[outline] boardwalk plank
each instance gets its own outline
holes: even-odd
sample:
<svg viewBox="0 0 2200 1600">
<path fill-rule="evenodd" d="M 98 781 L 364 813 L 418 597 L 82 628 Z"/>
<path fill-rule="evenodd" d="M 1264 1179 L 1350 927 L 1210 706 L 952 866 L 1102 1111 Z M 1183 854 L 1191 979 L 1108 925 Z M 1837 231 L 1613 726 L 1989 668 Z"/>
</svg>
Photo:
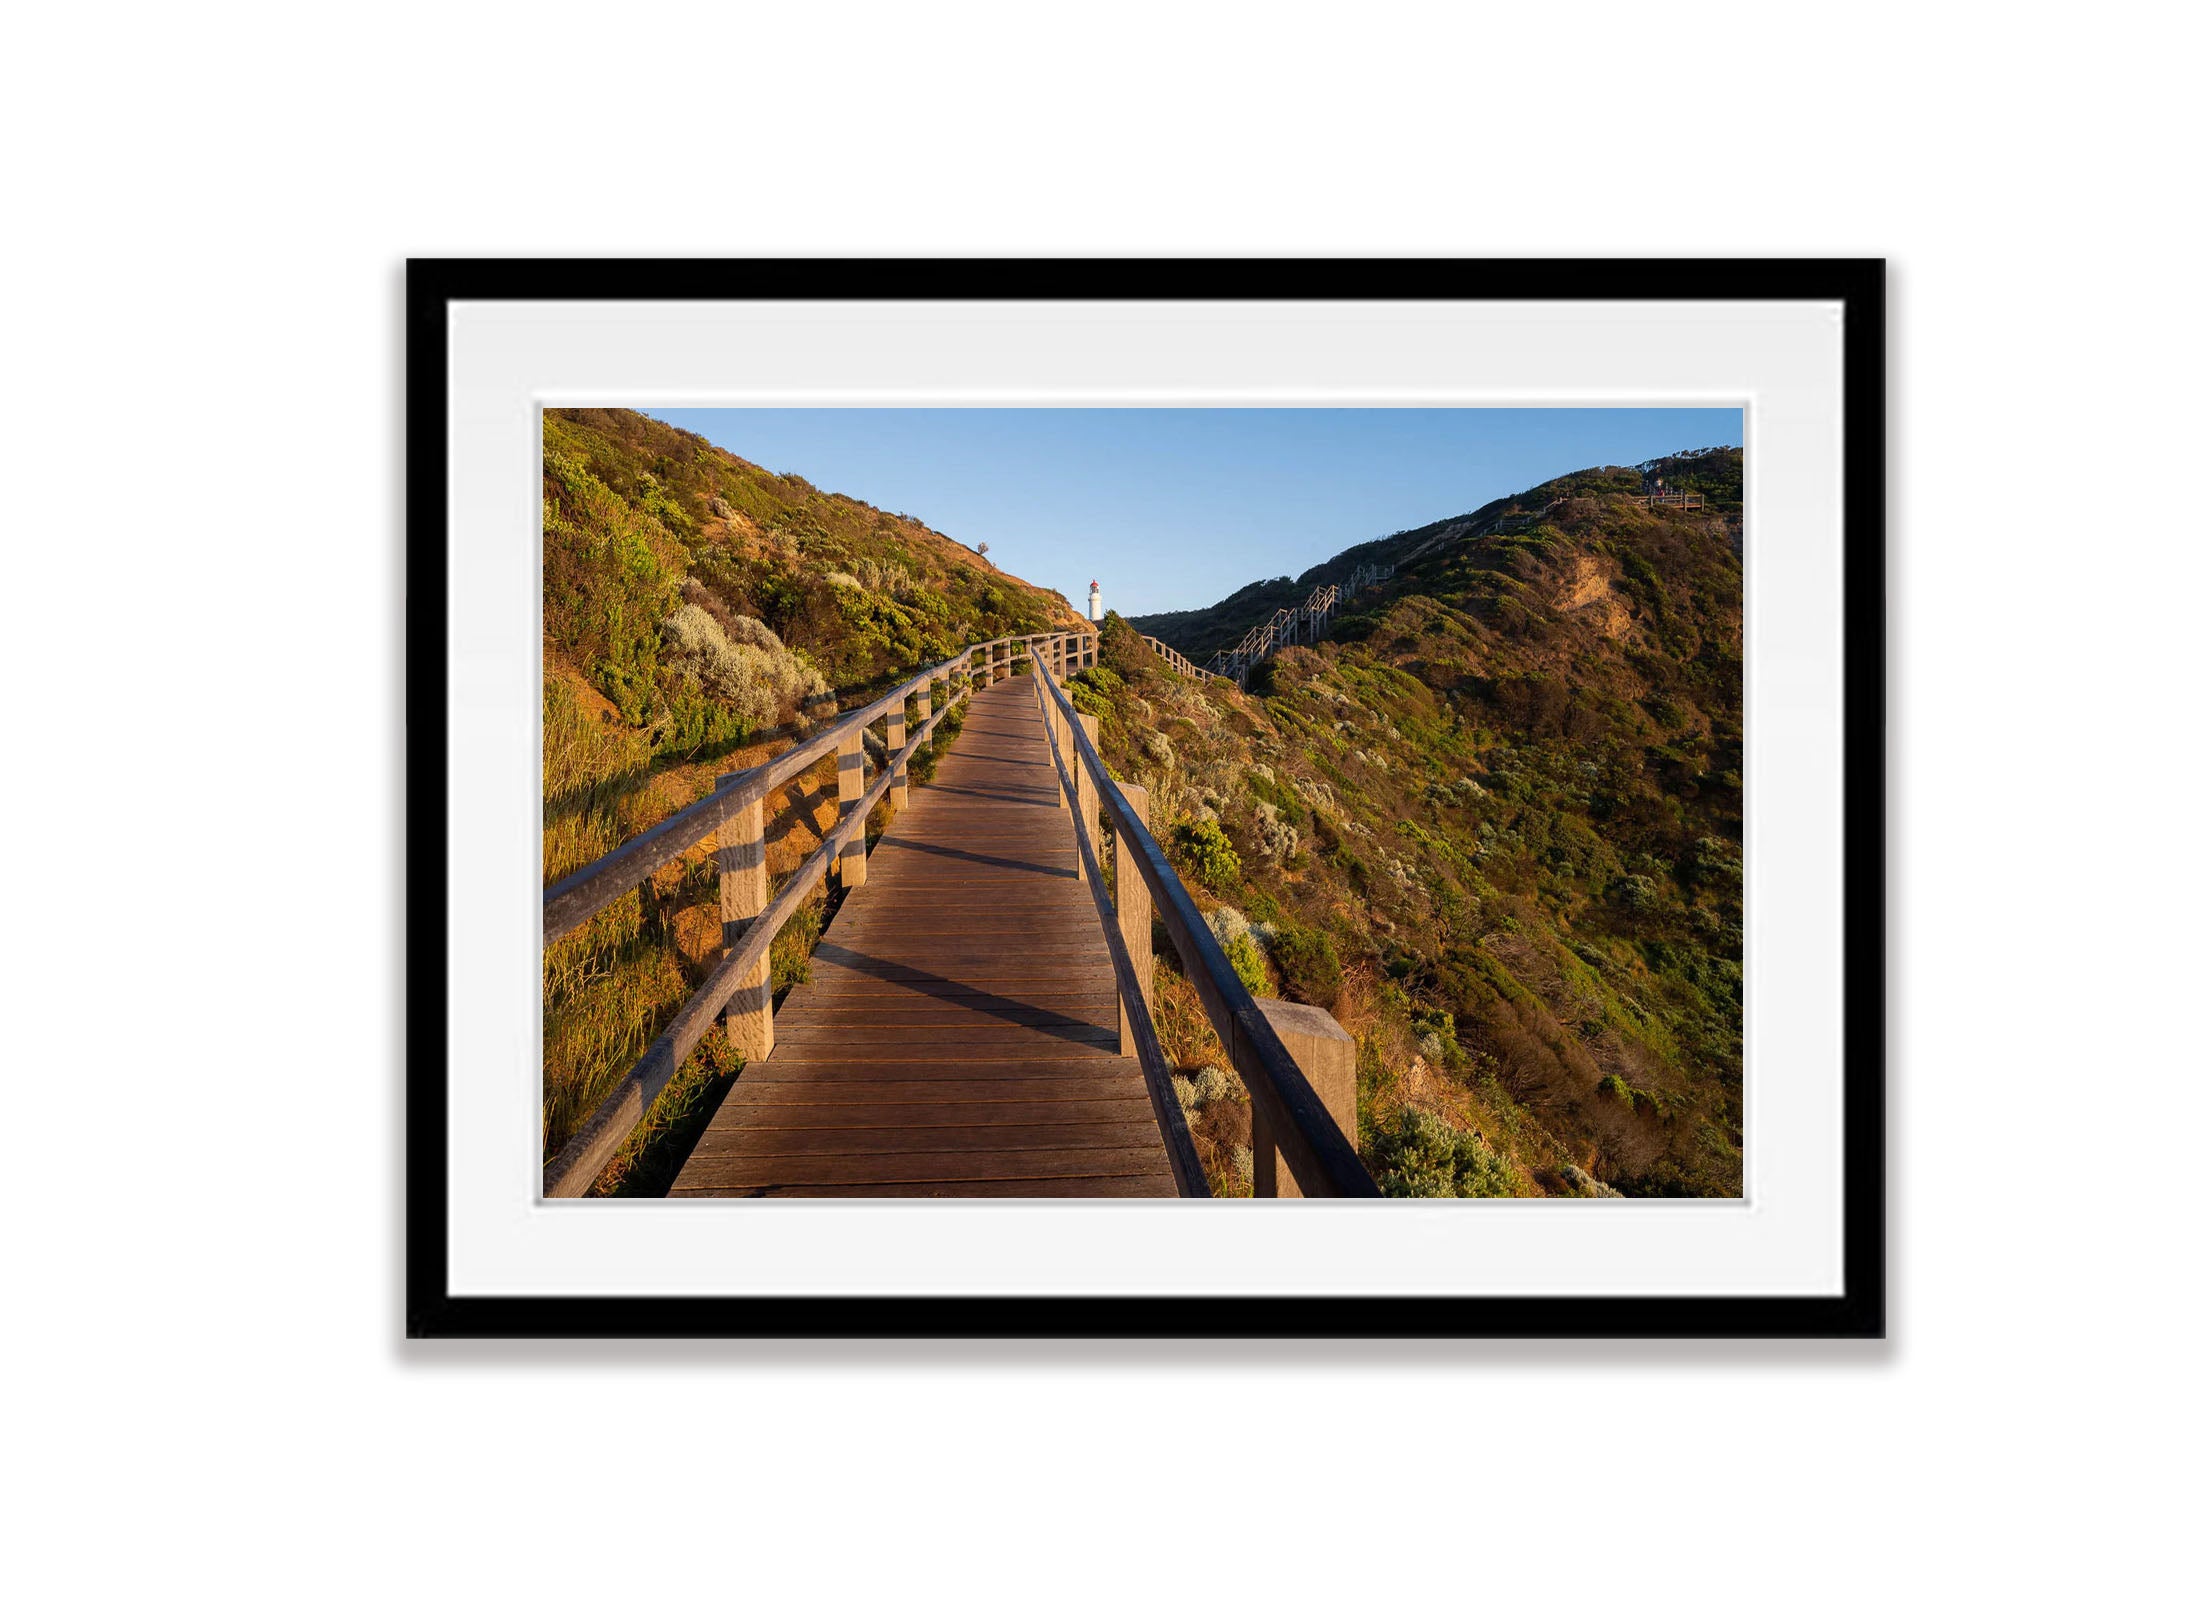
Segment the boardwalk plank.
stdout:
<svg viewBox="0 0 2200 1600">
<path fill-rule="evenodd" d="M 1104 1082 L 1080 1075 L 1068 1077 L 1028 1077 L 975 1080 L 912 1080 L 889 1083 L 821 1081 L 758 1082 L 746 1084 L 738 1102 L 729 1101 L 722 1113 L 732 1120 L 752 1108 L 809 1106 L 845 1108 L 842 1120 L 827 1125 L 861 1125 L 870 1117 L 938 1107 L 957 1109 L 977 1117 L 992 1108 L 1020 1105 L 1061 1107 L 1082 1105 L 1099 1111 L 1114 1100 L 1130 1099 L 1150 1107 L 1142 1078 Z"/>
<path fill-rule="evenodd" d="M 1086 1098 L 1051 1101 L 988 1101 L 963 1095 L 940 1103 L 915 1103 L 871 1097 L 853 1103 L 817 1104 L 775 1099 L 743 1104 L 716 1121 L 710 1133 L 714 1137 L 724 1130 L 746 1130 L 814 1128 L 846 1131 L 870 1128 L 898 1129 L 953 1127 L 1065 1126 L 1083 1124 L 1133 1124 L 1143 1122 L 1149 1109 L 1144 1100 Z"/>
<path fill-rule="evenodd" d="M 706 1157 L 698 1150 L 683 1168 L 682 1181 L 715 1186 L 865 1182 L 919 1182 L 951 1179 L 1000 1180 L 1019 1178 L 1168 1176 L 1170 1169 L 1157 1133 L 1149 1147 L 1078 1149 L 1037 1148 L 905 1153 L 743 1155 L 731 1158 Z"/>
<path fill-rule="evenodd" d="M 736 1188 L 699 1187 L 681 1192 L 699 1198 L 747 1198 L 751 1197 L 853 1199 L 951 1198 L 972 1199 L 1011 1198 L 1175 1198 L 1174 1181 L 1165 1175 L 1140 1177 L 941 1181 L 922 1183 L 863 1183 Z"/>
<path fill-rule="evenodd" d="M 1083 1151 L 1146 1150 L 1151 1134 L 1136 1121 L 1120 1117 L 1113 1121 L 1077 1123 L 1015 1123 L 969 1126 L 932 1124 L 897 1128 L 842 1128 L 811 1126 L 789 1128 L 717 1127 L 697 1146 L 690 1159 L 708 1170 L 715 1162 L 795 1156 L 817 1156 L 1005 1152 L 1024 1154 L 1078 1150 L 1077 1160 L 1091 1159 Z"/>
<path fill-rule="evenodd" d="M 958 1081 L 976 1083 L 1037 1079 L 1058 1079 L 1104 1084 L 1144 1081 L 1134 1064 L 1112 1052 L 1079 1047 L 1072 1053 L 1007 1057 L 908 1049 L 890 1057 L 849 1061 L 838 1056 L 794 1058 L 782 1063 L 777 1053 L 763 1066 L 775 1069 L 767 1073 L 758 1068 L 756 1082 L 831 1082 L 894 1085 L 900 1083 Z"/>
</svg>

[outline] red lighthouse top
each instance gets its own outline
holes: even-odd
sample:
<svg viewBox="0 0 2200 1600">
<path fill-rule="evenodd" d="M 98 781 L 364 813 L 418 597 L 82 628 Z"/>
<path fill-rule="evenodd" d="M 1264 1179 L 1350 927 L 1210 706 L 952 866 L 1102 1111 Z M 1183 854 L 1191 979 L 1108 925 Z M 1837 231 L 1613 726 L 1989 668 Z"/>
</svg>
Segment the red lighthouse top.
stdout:
<svg viewBox="0 0 2200 1600">
<path fill-rule="evenodd" d="M 1100 587 L 1098 580 L 1091 580 L 1090 589 L 1096 592 Z"/>
</svg>

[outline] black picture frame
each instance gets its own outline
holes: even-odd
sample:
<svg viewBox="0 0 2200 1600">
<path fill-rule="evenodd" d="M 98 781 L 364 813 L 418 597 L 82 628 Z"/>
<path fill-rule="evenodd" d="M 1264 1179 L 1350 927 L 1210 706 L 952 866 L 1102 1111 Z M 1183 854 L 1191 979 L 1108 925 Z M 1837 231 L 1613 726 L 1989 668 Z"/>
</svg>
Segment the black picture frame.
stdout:
<svg viewBox="0 0 2200 1600">
<path fill-rule="evenodd" d="M 1651 260 L 414 260 L 406 268 L 407 1005 L 405 1238 L 406 1330 L 410 1337 L 1067 1338 L 1331 1337 L 1874 1338 L 1886 1333 L 1885 1004 L 1885 262 L 1878 259 Z M 1844 833 L 1843 1293 L 1831 1296 L 1459 1297 L 521 1297 L 452 1295 L 448 1281 L 448 541 L 448 309 L 455 301 L 720 300 L 728 299 L 1479 300 L 1817 300 L 1843 303 Z"/>
</svg>

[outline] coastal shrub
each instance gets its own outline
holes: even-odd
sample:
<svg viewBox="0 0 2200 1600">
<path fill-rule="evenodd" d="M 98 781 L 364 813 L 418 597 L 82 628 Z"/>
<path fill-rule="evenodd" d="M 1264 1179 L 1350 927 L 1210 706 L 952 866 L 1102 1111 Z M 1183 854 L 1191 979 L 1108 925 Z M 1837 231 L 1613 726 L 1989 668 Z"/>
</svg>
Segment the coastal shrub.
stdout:
<svg viewBox="0 0 2200 1600">
<path fill-rule="evenodd" d="M 1233 906 L 1223 904 L 1205 913 L 1204 920 L 1219 945 L 1227 948 L 1234 940 L 1252 935 L 1252 926 L 1248 918 Z"/>
<path fill-rule="evenodd" d="M 1201 1069 L 1189 1082 L 1195 1105 L 1204 1106 L 1221 1101 L 1243 1098 L 1243 1094 L 1234 1077 L 1217 1067 L 1210 1065 Z"/>
<path fill-rule="evenodd" d="M 821 714 L 831 695 L 819 671 L 785 649 L 774 632 L 754 618 L 735 618 L 734 638 L 711 613 L 690 602 L 677 608 L 661 624 L 666 664 L 699 685 L 752 728 L 771 726 L 794 715 Z"/>
<path fill-rule="evenodd" d="M 1326 1007 L 1335 1005 L 1341 981 L 1341 963 L 1326 932 L 1286 924 L 1279 926 L 1268 947 L 1268 955 L 1277 970 L 1286 996 L 1302 1003 Z"/>
<path fill-rule="evenodd" d="M 1258 944 L 1249 932 L 1230 939 L 1223 947 L 1232 967 L 1250 993 L 1256 996 L 1273 996 L 1274 988 Z"/>
<path fill-rule="evenodd" d="M 1384 1196 L 1398 1198 L 1469 1198 L 1503 1196 L 1513 1190 L 1505 1161 L 1474 1135 L 1454 1128 L 1435 1112 L 1408 1107 L 1393 1124 L 1377 1126 L 1362 1155 Z"/>
<path fill-rule="evenodd" d="M 1739 890 L 1742 880 L 1742 863 L 1740 850 L 1730 842 L 1712 837 L 1699 838 L 1684 863 L 1684 870 L 1691 883 L 1703 887 Z"/>
<path fill-rule="evenodd" d="M 549 450 L 544 458 L 543 543 L 544 627 L 546 639 L 587 667 L 590 678 L 630 722 L 645 720 L 653 706 L 659 643 L 655 621 L 673 600 L 685 575 L 685 554 L 659 521 L 635 509 L 592 474 L 583 462 L 561 451 Z"/>
<path fill-rule="evenodd" d="M 1066 686 L 1073 705 L 1081 715 L 1104 717 L 1112 714 L 1112 706 L 1104 691 L 1082 675 L 1068 679 Z"/>
<path fill-rule="evenodd" d="M 1222 890 L 1236 883 L 1240 874 L 1240 862 L 1233 846 L 1215 818 L 1208 816 L 1179 826 L 1174 836 L 1180 855 L 1196 876 L 1211 889 Z"/>
<path fill-rule="evenodd" d="M 1068 681 L 1073 688 L 1080 684 L 1087 685 L 1102 699 L 1114 699 L 1125 684 L 1121 674 L 1105 664 L 1097 664 L 1074 674 Z"/>
</svg>

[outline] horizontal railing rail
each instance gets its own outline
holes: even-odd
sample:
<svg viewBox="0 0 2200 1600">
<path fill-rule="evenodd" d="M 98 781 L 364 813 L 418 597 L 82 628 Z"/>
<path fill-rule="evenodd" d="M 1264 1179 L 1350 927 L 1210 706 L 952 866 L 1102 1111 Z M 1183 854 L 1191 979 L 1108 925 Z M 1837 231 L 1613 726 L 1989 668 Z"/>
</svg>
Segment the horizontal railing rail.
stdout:
<svg viewBox="0 0 2200 1600">
<path fill-rule="evenodd" d="M 850 888 L 862 880 L 850 874 L 869 814 L 889 791 L 906 794 L 908 764 L 976 684 L 997 682 L 1027 660 L 1036 672 L 1096 661 L 1097 635 L 1083 630 L 1009 636 L 973 645 L 954 658 L 919 672 L 860 709 L 766 763 L 723 780 L 721 788 L 544 890 L 544 945 L 582 926 L 669 861 L 733 826 L 747 812 L 759 813 L 768 793 L 836 754 L 844 764 L 840 815 L 835 825 L 721 955 L 719 963 L 543 1171 L 544 1195 L 555 1198 L 584 1195 L 731 1000 L 762 974 L 765 1006 L 769 1004 L 768 958 L 772 941 L 836 862 Z M 888 722 L 887 758 L 869 784 L 852 793 L 849 773 L 862 765 L 863 732 L 882 717 Z M 929 715 L 894 747 L 907 721 L 901 710 L 913 696 Z M 934 709 L 925 705 L 934 684 L 947 683 L 945 703 Z"/>
<path fill-rule="evenodd" d="M 1044 662 L 1034 662 L 1060 780 L 1082 799 L 1089 790 L 1116 833 L 1118 899 L 1126 860 L 1138 875 L 1219 1038 L 1301 1190 L 1309 1196 L 1376 1197 L 1379 1191 L 1346 1134 L 1305 1076 L 1231 964 L 1154 837 L 1113 779 L 1071 701 Z M 1091 827 L 1080 803 L 1074 818 L 1082 862 L 1109 934 L 1110 951 L 1147 1086 L 1170 1149 L 1172 1168 L 1178 1164 L 1177 1129 L 1187 1151 L 1191 1140 L 1141 987 L 1132 975 L 1131 958 L 1107 909 Z M 1179 1172 L 1180 1194 L 1207 1194 L 1203 1171 L 1195 1184 Z"/>
</svg>

